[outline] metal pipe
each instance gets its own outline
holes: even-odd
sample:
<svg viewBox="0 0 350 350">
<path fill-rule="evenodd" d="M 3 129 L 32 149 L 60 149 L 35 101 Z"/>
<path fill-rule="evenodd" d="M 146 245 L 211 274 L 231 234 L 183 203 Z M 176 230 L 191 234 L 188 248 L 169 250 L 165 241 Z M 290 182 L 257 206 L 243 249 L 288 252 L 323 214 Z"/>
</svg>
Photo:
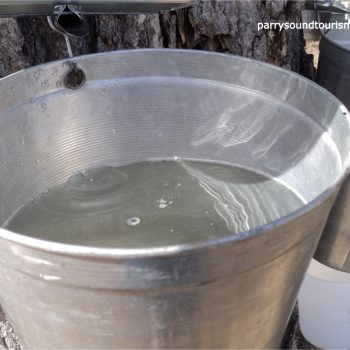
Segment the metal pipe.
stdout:
<svg viewBox="0 0 350 350">
<path fill-rule="evenodd" d="M 76 1 L 68 0 L 58 0 L 54 1 L 50 0 L 0 0 L 0 16 L 12 16 L 39 15 L 51 16 L 52 15 L 57 5 L 70 4 L 76 4 L 80 6 L 82 14 L 111 14 L 130 13 L 153 12 L 157 12 L 185 7 L 193 3 L 193 0 L 80 0 Z"/>
<path fill-rule="evenodd" d="M 305 8 L 309 10 L 324 11 L 335 13 L 349 13 L 350 11 L 350 1 L 348 0 L 306 0 L 305 3 Z"/>
</svg>

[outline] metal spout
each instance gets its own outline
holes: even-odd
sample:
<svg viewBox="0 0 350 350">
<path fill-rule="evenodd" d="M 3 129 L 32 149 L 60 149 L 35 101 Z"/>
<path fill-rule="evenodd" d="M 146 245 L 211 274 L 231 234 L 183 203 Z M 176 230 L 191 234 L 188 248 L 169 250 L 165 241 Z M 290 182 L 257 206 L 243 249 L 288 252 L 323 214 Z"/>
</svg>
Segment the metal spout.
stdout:
<svg viewBox="0 0 350 350">
<path fill-rule="evenodd" d="M 53 16 L 48 16 L 49 23 L 52 28 L 56 31 L 65 36 L 73 37 L 77 38 L 81 38 L 87 35 L 89 30 L 87 23 L 84 17 L 81 13 L 81 11 L 78 5 L 69 4 L 67 5 L 60 5 L 56 6 Z"/>
<path fill-rule="evenodd" d="M 307 0 L 305 3 L 305 8 L 309 10 L 324 11 L 330 12 L 333 13 L 350 13 L 350 1 L 348 0 Z"/>
</svg>

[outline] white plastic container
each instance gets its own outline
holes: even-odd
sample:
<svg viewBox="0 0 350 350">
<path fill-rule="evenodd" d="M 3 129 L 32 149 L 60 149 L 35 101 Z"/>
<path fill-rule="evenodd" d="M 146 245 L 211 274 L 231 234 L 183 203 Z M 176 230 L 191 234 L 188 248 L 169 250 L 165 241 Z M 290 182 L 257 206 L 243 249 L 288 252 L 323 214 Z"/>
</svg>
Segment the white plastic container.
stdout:
<svg viewBox="0 0 350 350">
<path fill-rule="evenodd" d="M 303 335 L 309 342 L 318 347 L 326 349 L 350 349 L 350 273 L 345 273 L 330 268 L 322 264 L 315 260 L 312 260 L 300 291 L 298 300 L 300 320 L 300 327 Z"/>
</svg>

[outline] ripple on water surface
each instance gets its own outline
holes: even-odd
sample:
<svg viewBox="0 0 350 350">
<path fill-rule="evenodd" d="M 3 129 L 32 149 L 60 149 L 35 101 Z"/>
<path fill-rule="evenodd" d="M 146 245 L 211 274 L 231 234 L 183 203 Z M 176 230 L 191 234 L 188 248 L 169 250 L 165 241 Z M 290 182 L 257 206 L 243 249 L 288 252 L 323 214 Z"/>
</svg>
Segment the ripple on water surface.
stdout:
<svg viewBox="0 0 350 350">
<path fill-rule="evenodd" d="M 52 188 L 23 206 L 4 226 L 8 229 L 33 237 L 63 243 L 100 247 L 151 247 L 196 242 L 218 238 L 248 230 L 273 221 L 302 206 L 303 202 L 294 192 L 274 180 L 244 169 L 216 163 L 179 160 L 175 161 L 147 161 L 119 167 L 108 166 L 95 169 L 85 170 L 69 178 L 65 184 Z"/>
</svg>

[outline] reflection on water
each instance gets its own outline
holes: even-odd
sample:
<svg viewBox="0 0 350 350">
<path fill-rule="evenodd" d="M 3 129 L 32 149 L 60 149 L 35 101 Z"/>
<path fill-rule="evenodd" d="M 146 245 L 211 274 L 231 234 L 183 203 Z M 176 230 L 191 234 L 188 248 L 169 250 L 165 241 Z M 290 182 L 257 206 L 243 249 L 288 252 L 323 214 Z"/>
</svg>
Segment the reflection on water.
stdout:
<svg viewBox="0 0 350 350">
<path fill-rule="evenodd" d="M 204 241 L 242 232 L 270 222 L 302 206 L 303 202 L 295 193 L 278 182 L 250 171 L 222 164 L 184 160 L 168 161 L 152 161 L 136 163 L 116 168 L 108 166 L 96 169 L 84 170 L 68 179 L 66 183 L 47 191 L 20 209 L 4 227 L 30 236 L 58 242 L 101 247 L 130 247 L 159 246 Z"/>
</svg>

